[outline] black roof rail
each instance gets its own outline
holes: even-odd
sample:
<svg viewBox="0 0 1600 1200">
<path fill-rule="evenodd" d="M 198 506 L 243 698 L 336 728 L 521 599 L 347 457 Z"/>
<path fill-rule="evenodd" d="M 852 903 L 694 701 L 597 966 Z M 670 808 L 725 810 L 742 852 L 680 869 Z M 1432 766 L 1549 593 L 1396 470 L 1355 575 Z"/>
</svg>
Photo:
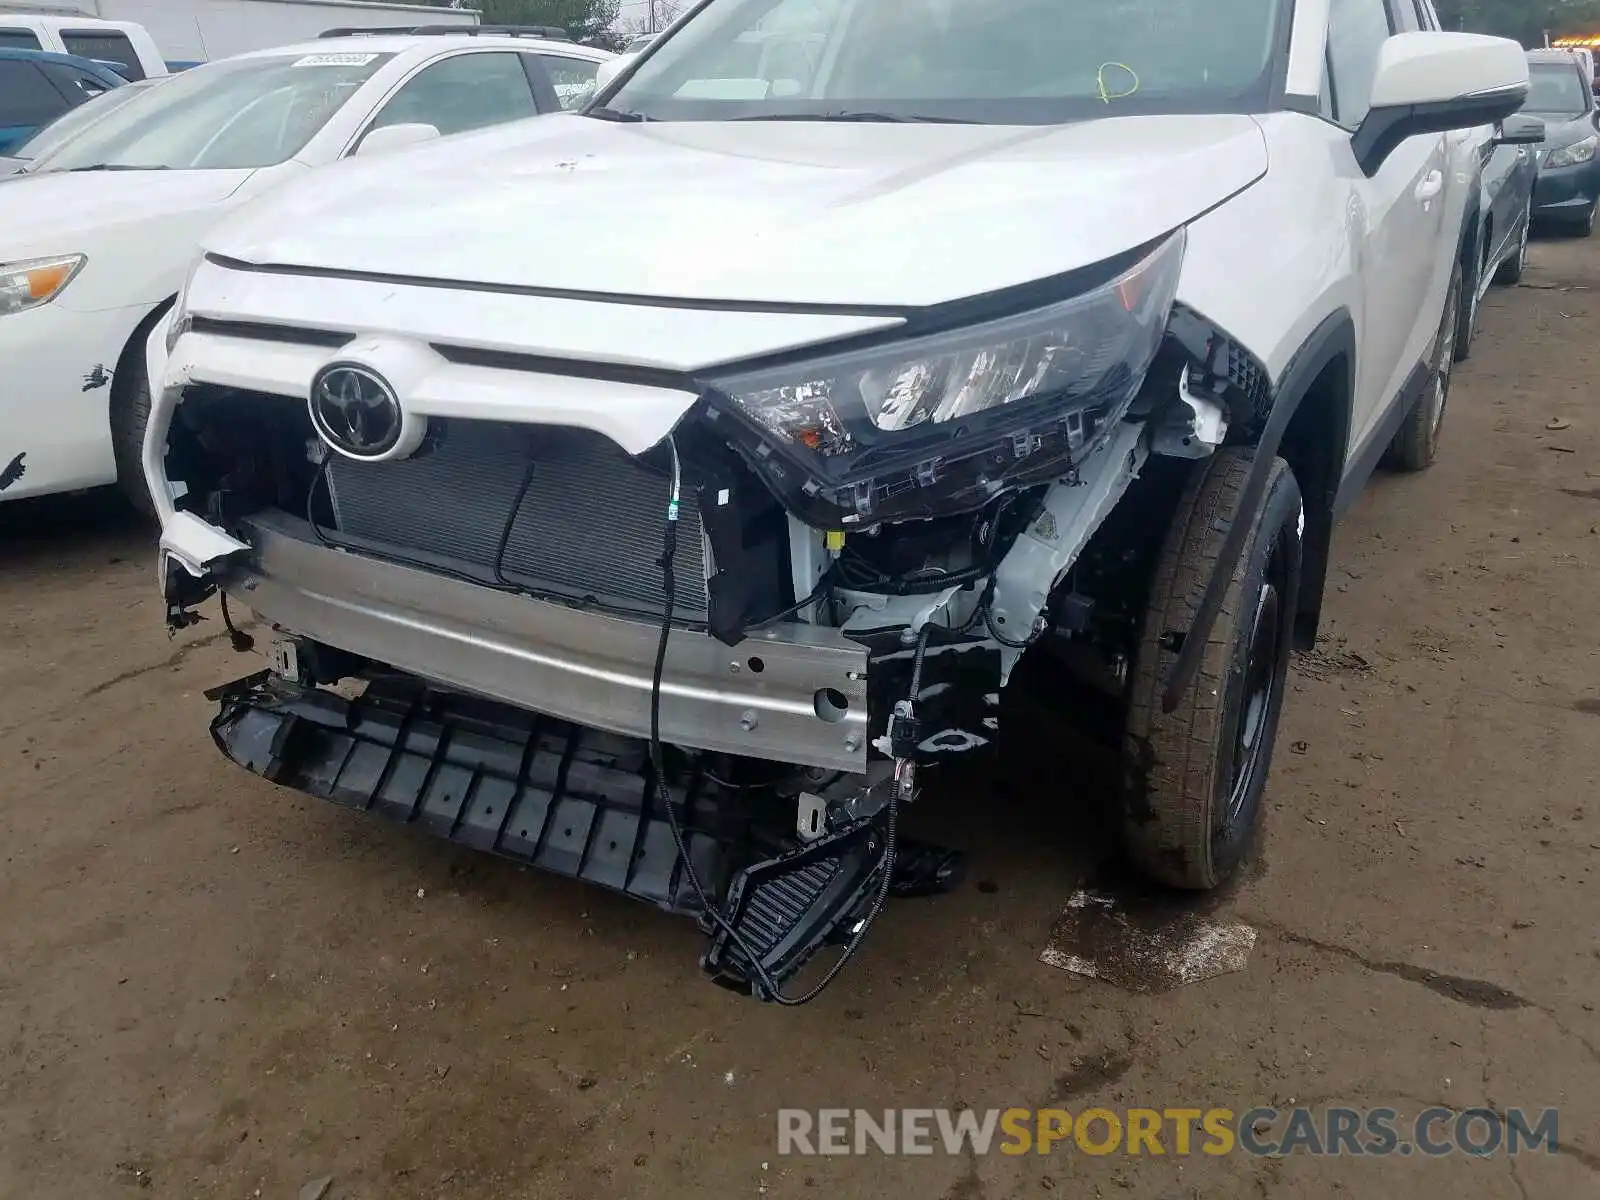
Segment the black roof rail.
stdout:
<svg viewBox="0 0 1600 1200">
<path fill-rule="evenodd" d="M 365 35 L 458 36 L 500 36 L 540 38 L 546 40 L 573 41 L 570 33 L 563 28 L 546 26 L 484 25 L 422 25 L 417 26 L 353 27 L 339 27 L 326 30 L 319 35 L 320 39 L 340 38 Z"/>
</svg>

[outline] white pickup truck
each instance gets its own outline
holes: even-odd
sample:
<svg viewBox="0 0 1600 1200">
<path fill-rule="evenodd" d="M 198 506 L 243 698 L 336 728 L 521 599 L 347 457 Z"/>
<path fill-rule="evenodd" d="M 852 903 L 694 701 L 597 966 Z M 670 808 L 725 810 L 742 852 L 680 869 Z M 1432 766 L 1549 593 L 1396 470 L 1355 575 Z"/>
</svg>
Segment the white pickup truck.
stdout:
<svg viewBox="0 0 1600 1200">
<path fill-rule="evenodd" d="M 161 51 L 147 30 L 137 23 L 61 14 L 32 12 L 12 12 L 11 6 L 0 0 L 0 48 L 34 50 L 73 55 L 103 63 L 131 81 L 164 76 L 170 71 Z"/>
<path fill-rule="evenodd" d="M 170 69 L 317 38 L 331 28 L 369 29 L 426 26 L 477 26 L 478 12 L 410 4 L 327 0 L 11 0 L 0 0 L 0 46 L 75 54 L 114 65 L 131 80 L 167 74 Z"/>
</svg>

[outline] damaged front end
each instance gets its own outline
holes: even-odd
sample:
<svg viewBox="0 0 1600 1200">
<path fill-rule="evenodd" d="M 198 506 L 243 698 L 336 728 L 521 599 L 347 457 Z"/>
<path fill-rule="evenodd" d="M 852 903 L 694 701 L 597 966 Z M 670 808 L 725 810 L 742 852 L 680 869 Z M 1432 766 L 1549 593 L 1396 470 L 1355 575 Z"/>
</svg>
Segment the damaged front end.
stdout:
<svg viewBox="0 0 1600 1200">
<path fill-rule="evenodd" d="M 685 401 L 663 432 L 630 447 L 604 431 L 470 398 L 555 381 L 545 361 L 409 339 L 178 314 L 174 371 L 153 415 L 145 462 L 163 519 L 162 580 L 174 626 L 217 589 L 277 630 L 269 669 L 217 690 L 213 738 L 231 760 L 278 783 L 696 917 L 709 937 L 704 966 L 716 980 L 772 1001 L 822 946 L 855 947 L 888 897 L 941 890 L 959 875 L 958 854 L 905 839 L 898 822 L 923 770 L 995 740 L 1001 693 L 1022 654 L 1047 636 L 1080 643 L 1124 671 L 1127 615 L 1079 587 L 1073 571 L 1154 450 L 1184 458 L 1210 452 L 1253 400 L 1214 355 L 1220 341 L 1180 330 L 1174 303 L 1182 233 L 1080 279 L 1070 299 L 984 319 L 965 309 L 907 316 L 901 327 L 829 355 L 788 355 L 676 380 L 616 380 L 619 393 L 674 386 Z M 238 363 L 261 353 L 274 377 L 246 387 Z M 309 378 L 310 404 L 278 382 Z"/>
</svg>

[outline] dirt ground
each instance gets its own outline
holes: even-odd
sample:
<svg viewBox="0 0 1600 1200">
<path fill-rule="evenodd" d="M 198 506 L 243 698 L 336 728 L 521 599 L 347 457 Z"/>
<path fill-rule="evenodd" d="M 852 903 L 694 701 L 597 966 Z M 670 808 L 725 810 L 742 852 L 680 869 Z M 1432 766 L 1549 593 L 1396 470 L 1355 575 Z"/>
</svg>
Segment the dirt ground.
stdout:
<svg viewBox="0 0 1600 1200">
<path fill-rule="evenodd" d="M 0 508 L 0 1198 L 295 1197 L 309 1180 L 332 1175 L 328 1197 L 867 1197 L 974 1200 L 1041 1196 L 1167 1198 L 1448 1196 L 1453 1200 L 1563 1200 L 1600 1193 L 1600 516 L 1600 242 L 1540 242 L 1524 286 L 1491 292 L 1476 353 L 1457 378 L 1442 462 L 1424 477 L 1379 477 L 1338 534 L 1324 647 L 1299 663 L 1269 790 L 1267 829 L 1253 865 L 1216 911 L 1260 931 L 1246 970 L 1165 994 L 1132 994 L 1037 961 L 1066 896 L 1096 869 L 1104 839 L 1084 835 L 1103 780 L 1028 765 L 948 782 L 916 817 L 975 852 L 969 882 L 954 895 L 893 906 L 856 964 L 823 1000 L 800 1012 L 764 1008 L 713 989 L 696 975 L 700 937 L 689 923 L 272 788 L 226 765 L 209 743 L 204 689 L 256 666 L 231 654 L 214 621 L 166 640 L 147 531 L 103 498 Z M 1290 1104 L 1561 1108 L 1561 1153 L 1510 1159 L 1168 1157 L 778 1158 L 778 1107 L 1279 1106 Z"/>
</svg>

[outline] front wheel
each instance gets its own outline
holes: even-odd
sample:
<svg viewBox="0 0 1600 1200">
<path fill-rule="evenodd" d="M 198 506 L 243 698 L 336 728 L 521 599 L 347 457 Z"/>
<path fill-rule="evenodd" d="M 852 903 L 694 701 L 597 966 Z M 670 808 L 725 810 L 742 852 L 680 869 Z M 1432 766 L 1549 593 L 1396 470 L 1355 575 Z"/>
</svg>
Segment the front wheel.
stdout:
<svg viewBox="0 0 1600 1200">
<path fill-rule="evenodd" d="M 153 515 L 155 511 L 143 470 L 143 441 L 152 407 L 144 348 L 144 332 L 142 327 L 124 352 L 113 380 L 110 404 L 110 430 L 118 486 L 129 503 L 142 514 Z"/>
<path fill-rule="evenodd" d="M 1590 205 L 1585 217 L 1574 223 L 1573 231 L 1579 238 L 1586 238 L 1592 235 L 1595 229 L 1597 220 L 1597 212 L 1600 212 L 1600 198 Z"/>
<path fill-rule="evenodd" d="M 1283 703 L 1301 575 L 1304 514 L 1300 489 L 1288 462 L 1273 458 L 1261 499 L 1250 511 L 1243 509 L 1245 486 L 1256 459 L 1250 449 L 1220 449 L 1191 480 L 1178 505 L 1160 555 L 1134 670 L 1123 753 L 1121 799 L 1123 843 L 1132 862 L 1156 882 L 1179 888 L 1206 891 L 1227 880 L 1242 859 L 1255 830 Z M 1247 527 L 1242 555 L 1202 654 L 1198 671 L 1173 713 L 1162 712 L 1162 694 L 1175 658 L 1171 635 L 1188 632 L 1231 526 L 1239 521 Z"/>
</svg>

